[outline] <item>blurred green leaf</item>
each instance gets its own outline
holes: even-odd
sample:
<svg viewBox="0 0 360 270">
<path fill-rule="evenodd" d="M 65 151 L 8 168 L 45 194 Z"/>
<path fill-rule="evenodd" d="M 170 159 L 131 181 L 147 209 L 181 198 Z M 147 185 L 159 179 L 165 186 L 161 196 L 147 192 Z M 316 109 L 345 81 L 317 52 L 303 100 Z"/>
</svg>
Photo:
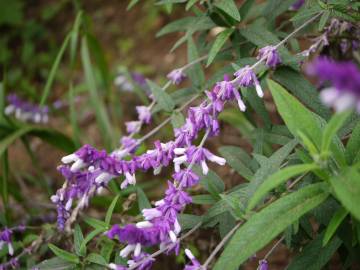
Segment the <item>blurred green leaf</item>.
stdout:
<svg viewBox="0 0 360 270">
<path fill-rule="evenodd" d="M 137 189 L 137 196 L 139 209 L 140 211 L 146 208 L 151 208 L 151 205 L 146 195 L 143 190 L 139 187 Z"/>
<path fill-rule="evenodd" d="M 225 188 L 224 182 L 222 180 L 216 173 L 210 170 L 209 171 L 207 175 L 203 175 L 202 171 L 200 167 L 195 165 L 193 168 L 195 172 L 200 178 L 200 184 L 209 192 L 214 196 L 217 197 L 219 193 L 223 192 Z"/>
<path fill-rule="evenodd" d="M 6 1 L 2 0 L 1 2 L 0 0 L 0 25 L 8 24 L 9 25 L 17 25 L 21 23 L 23 19 L 23 7 L 24 3 L 23 2 L 18 0 Z"/>
<path fill-rule="evenodd" d="M 82 250 L 80 249 L 81 245 L 82 241 L 83 243 L 84 238 L 83 234 L 79 225 L 77 224 L 75 225 L 74 234 L 74 248 L 77 255 L 81 256 L 85 256 L 86 252 L 86 250 Z"/>
<path fill-rule="evenodd" d="M 345 208 L 341 207 L 335 212 L 335 213 L 328 224 L 323 238 L 322 245 L 325 246 L 329 243 L 330 239 L 332 238 L 335 233 L 337 229 L 348 214 L 349 213 Z"/>
<path fill-rule="evenodd" d="M 193 84 L 196 88 L 201 89 L 205 81 L 205 76 L 202 67 L 200 63 L 196 63 L 190 67 L 186 70 L 186 73 L 189 77 L 193 83 Z M 192 38 L 193 37 L 189 37 L 187 40 L 188 51 L 187 53 L 188 59 L 188 63 L 191 63 L 198 60 L 199 59 L 199 55 L 197 47 Z"/>
<path fill-rule="evenodd" d="M 185 118 L 181 112 L 178 112 L 174 111 L 171 116 L 171 121 L 173 128 L 178 128 L 182 127 L 185 122 Z"/>
<path fill-rule="evenodd" d="M 159 105 L 164 110 L 168 112 L 171 112 L 175 106 L 174 102 L 170 96 L 170 95 L 166 93 L 163 89 L 153 82 L 149 80 L 147 80 L 147 82 L 155 98 Z"/>
<path fill-rule="evenodd" d="M 257 205 L 258 202 L 270 191 L 275 188 L 284 183 L 289 179 L 297 175 L 301 174 L 306 173 L 313 170 L 319 167 L 315 164 L 301 164 L 297 165 L 289 166 L 285 168 L 280 170 L 266 178 L 266 179 L 258 188 L 254 194 L 250 199 L 248 205 L 247 210 L 250 210 Z"/>
<path fill-rule="evenodd" d="M 107 213 L 106 211 L 105 222 L 107 225 L 110 225 L 112 215 L 117 203 L 119 198 L 120 198 L 120 195 L 116 195 L 108 208 Z"/>
<path fill-rule="evenodd" d="M 76 264 L 80 262 L 79 258 L 75 255 L 62 249 L 61 249 L 50 243 L 48 245 L 52 252 L 57 256 L 64 260 L 69 262 L 76 263 Z"/>
<path fill-rule="evenodd" d="M 76 265 L 58 257 L 55 257 L 50 259 L 45 260 L 33 267 L 33 268 L 37 268 L 41 270 L 57 270 L 74 269 L 72 268 Z"/>
<path fill-rule="evenodd" d="M 240 21 L 241 17 L 235 2 L 232 0 L 217 0 L 216 2 L 215 0 L 214 6 L 215 6 L 223 11 L 231 17 L 238 21 Z"/>
<path fill-rule="evenodd" d="M 92 254 L 89 254 L 86 258 L 87 261 L 97 264 L 107 267 L 108 265 L 108 264 L 105 259 L 105 257 L 104 259 L 101 255 L 94 253 L 90 253 Z"/>
<path fill-rule="evenodd" d="M 239 266 L 283 231 L 290 225 L 297 220 L 303 215 L 320 204 L 327 198 L 328 193 L 323 190 L 327 186 L 323 183 L 308 186 L 298 191 L 279 199 L 262 210 L 249 218 L 248 221 L 237 230 L 214 266 L 214 270 L 219 270 L 223 269 L 230 270 L 236 270 Z M 234 250 L 239 251 L 234 253 Z"/>
<path fill-rule="evenodd" d="M 298 256 L 293 259 L 286 269 L 291 270 L 301 270 L 305 269 L 310 270 L 314 270 L 323 269 L 332 257 L 333 255 L 340 246 L 342 242 L 339 238 L 335 237 L 326 247 L 322 247 L 322 242 L 323 234 L 319 234 L 316 239 L 312 241 L 307 245 L 306 245 L 302 251 Z"/>
<path fill-rule="evenodd" d="M 194 227 L 203 220 L 201 216 L 192 215 L 188 214 L 181 214 L 178 216 L 180 225 L 183 231 L 184 230 L 190 229 Z"/>
<path fill-rule="evenodd" d="M 345 153 L 348 164 L 351 164 L 360 160 L 360 122 L 358 122 L 358 123 L 353 130 L 353 131 L 350 138 L 347 143 Z"/>
<path fill-rule="evenodd" d="M 333 188 L 333 191 L 337 197 L 344 207 L 346 209 L 358 220 L 360 220 L 360 174 L 355 167 L 350 167 L 346 168 L 338 174 L 330 178 L 330 182 Z"/>
<path fill-rule="evenodd" d="M 222 157 L 224 157 L 229 165 L 237 172 L 247 180 L 250 181 L 254 174 L 253 173 L 249 166 L 251 162 L 251 158 L 242 148 L 233 146 L 224 146 L 218 149 Z"/>
<path fill-rule="evenodd" d="M 208 66 L 212 63 L 216 56 L 219 52 L 228 39 L 234 31 L 234 29 L 226 29 L 218 34 L 210 50 L 208 57 L 207 66 Z"/>
</svg>

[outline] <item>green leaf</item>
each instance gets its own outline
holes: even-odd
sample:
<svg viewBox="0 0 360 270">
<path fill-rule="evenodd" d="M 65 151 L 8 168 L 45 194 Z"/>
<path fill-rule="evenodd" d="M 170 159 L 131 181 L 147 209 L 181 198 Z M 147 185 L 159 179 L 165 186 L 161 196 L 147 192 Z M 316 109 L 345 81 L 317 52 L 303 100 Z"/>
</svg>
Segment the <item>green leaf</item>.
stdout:
<svg viewBox="0 0 360 270">
<path fill-rule="evenodd" d="M 294 258 L 290 264 L 286 269 L 289 270 L 301 270 L 305 269 L 310 270 L 315 270 L 324 269 L 326 265 L 330 260 L 333 256 L 333 255 L 340 246 L 342 242 L 339 238 L 335 237 L 326 247 L 322 247 L 322 242 L 323 234 L 319 234 L 317 238 L 309 243 L 302 251 L 298 256 Z"/>
<path fill-rule="evenodd" d="M 210 50 L 208 58 L 207 65 L 208 66 L 212 63 L 218 53 L 223 46 L 234 31 L 234 29 L 226 29 L 218 34 Z"/>
<path fill-rule="evenodd" d="M 351 111 L 346 111 L 344 112 L 338 113 L 333 116 L 330 120 L 328 124 L 327 124 L 323 133 L 321 147 L 321 152 L 325 152 L 329 151 L 330 145 L 333 138 L 333 137 L 337 136 L 337 133 L 344 124 L 351 114 Z"/>
<path fill-rule="evenodd" d="M 195 64 L 188 68 L 187 67 L 186 73 L 190 79 L 193 83 L 193 85 L 197 88 L 203 88 L 203 85 L 205 81 L 205 76 L 200 62 L 199 62 Z M 188 52 L 187 50 L 188 63 L 191 63 L 198 60 L 199 59 L 199 55 L 197 47 L 191 36 L 187 39 L 187 44 Z"/>
<path fill-rule="evenodd" d="M 80 256 L 84 256 L 86 254 L 86 250 L 82 251 L 80 250 L 81 244 L 82 243 L 84 239 L 83 234 L 79 225 L 77 224 L 75 225 L 74 238 L 74 247 L 76 254 Z"/>
<path fill-rule="evenodd" d="M 120 195 L 117 195 L 113 200 L 110 205 L 107 211 L 105 218 L 105 223 L 109 225 L 110 225 L 112 215 L 117 203 L 119 198 L 120 198 Z"/>
<path fill-rule="evenodd" d="M 190 229 L 194 227 L 203 220 L 201 216 L 192 215 L 188 214 L 181 214 L 178 216 L 180 225 L 183 230 L 185 230 Z"/>
<path fill-rule="evenodd" d="M 275 188 L 284 183 L 289 179 L 297 175 L 302 174 L 316 169 L 319 167 L 315 164 L 301 164 L 297 165 L 289 166 L 283 169 L 276 172 L 266 179 L 258 188 L 254 194 L 251 198 L 248 204 L 247 210 L 252 210 L 262 198 L 270 191 Z"/>
<path fill-rule="evenodd" d="M 194 170 L 200 177 L 200 184 L 208 191 L 213 195 L 216 197 L 218 194 L 224 191 L 225 187 L 224 183 L 218 175 L 214 172 L 210 170 L 209 171 L 207 175 L 203 175 L 202 172 L 201 168 L 198 166 L 193 166 Z"/>
<path fill-rule="evenodd" d="M 86 82 L 90 96 L 90 101 L 93 108 L 95 112 L 97 122 L 100 128 L 104 143 L 110 150 L 112 143 L 112 136 L 111 138 L 112 131 L 109 119 L 103 101 L 100 96 L 97 90 L 97 84 L 96 86 L 95 76 L 92 65 L 89 52 L 87 37 L 86 36 L 82 38 L 81 54 L 82 64 L 84 69 L 85 77 Z"/>
<path fill-rule="evenodd" d="M 37 268 L 41 270 L 63 270 L 74 269 L 72 268 L 76 265 L 58 257 L 55 257 L 50 259 L 45 260 L 33 267 L 34 268 L 36 269 Z"/>
<path fill-rule="evenodd" d="M 141 0 L 131 0 L 127 7 L 127 10 L 129 10 L 139 2 Z"/>
<path fill-rule="evenodd" d="M 237 270 L 241 264 L 276 237 L 280 233 L 306 213 L 320 204 L 327 198 L 328 193 L 324 191 L 326 184 L 321 183 L 308 186 L 296 192 L 279 199 L 259 212 L 250 217 L 248 221 L 238 229 L 228 244 L 213 268 L 215 270 Z"/>
<path fill-rule="evenodd" d="M 137 196 L 139 209 L 140 211 L 146 208 L 151 208 L 151 205 L 146 195 L 143 190 L 139 187 L 137 189 Z"/>
<path fill-rule="evenodd" d="M 50 243 L 48 245 L 51 250 L 54 254 L 62 259 L 63 259 L 69 262 L 76 263 L 76 264 L 80 262 L 79 258 L 75 255 L 62 249 L 61 249 Z"/>
<path fill-rule="evenodd" d="M 9 193 L 8 193 L 9 173 L 8 153 L 6 150 L 1 156 L 0 154 L 0 163 L 1 173 L 0 177 L 1 177 L 0 181 L 1 195 L 5 210 L 5 214 L 7 215 L 8 211 Z"/>
<path fill-rule="evenodd" d="M 301 138 L 301 134 L 305 135 L 319 150 L 321 143 L 323 127 L 325 125 L 325 121 L 319 116 L 315 114 L 302 105 L 298 100 L 291 95 L 280 85 L 272 80 L 268 80 L 268 84 L 278 110 L 289 130 L 295 137 Z M 345 161 L 344 153 L 342 145 L 338 138 L 333 138 L 331 144 L 330 148 L 339 164 L 344 165 Z"/>
<path fill-rule="evenodd" d="M 267 159 L 265 163 L 261 165 L 260 169 L 257 170 L 249 185 L 247 192 L 247 198 L 250 199 L 256 191 L 258 188 L 265 180 L 268 176 L 276 172 L 292 151 L 297 144 L 297 140 L 293 140 L 279 149 L 269 158 Z"/>
<path fill-rule="evenodd" d="M 108 225 L 108 224 L 103 221 L 93 218 L 89 217 L 88 217 L 84 217 L 84 219 L 83 219 L 87 224 L 96 229 L 102 229 L 106 230 L 106 229 Z"/>
<path fill-rule="evenodd" d="M 242 148 L 233 146 L 226 146 L 219 148 L 220 155 L 222 156 L 226 159 L 227 163 L 237 172 L 246 179 L 250 181 L 253 176 L 253 172 L 252 171 L 249 167 L 250 162 L 251 164 L 251 159 L 249 155 Z"/>
<path fill-rule="evenodd" d="M 197 4 L 195 3 L 199 1 L 197 0 L 188 0 L 187 4 L 186 5 L 185 9 L 188 10 L 195 4 Z"/>
<path fill-rule="evenodd" d="M 185 122 L 185 119 L 182 113 L 180 112 L 174 111 L 171 116 L 171 121 L 173 128 L 178 128 L 182 127 Z"/>
<path fill-rule="evenodd" d="M 206 194 L 202 194 L 204 195 L 198 195 L 192 196 L 192 203 L 195 204 L 201 204 L 199 205 L 206 204 L 211 205 L 215 203 L 216 203 L 216 201 L 213 196 Z"/>
<path fill-rule="evenodd" d="M 345 169 L 338 174 L 330 178 L 330 182 L 333 188 L 333 191 L 338 199 L 347 210 L 358 220 L 360 220 L 360 174 L 355 167 L 350 167 Z"/>
<path fill-rule="evenodd" d="M 101 255 L 94 253 L 90 253 L 92 254 L 89 254 L 86 258 L 87 261 L 97 264 L 104 266 L 108 266 L 108 264 L 106 260 Z"/>
<path fill-rule="evenodd" d="M 330 16 L 331 12 L 328 10 L 324 12 L 321 17 L 319 22 L 318 29 L 320 31 L 322 31 L 326 24 Z"/>
<path fill-rule="evenodd" d="M 349 164 L 353 164 L 351 163 L 356 162 L 356 157 L 360 157 L 360 122 L 358 122 L 354 129 L 348 142 L 347 143 L 345 153 L 346 159 L 348 163 Z"/>
<path fill-rule="evenodd" d="M 46 82 L 45 87 L 43 91 L 39 105 L 40 106 L 44 106 L 48 97 L 50 93 L 50 90 L 54 80 L 57 71 L 61 60 L 68 45 L 71 37 L 71 33 L 69 33 L 64 40 L 52 66 Z"/>
<path fill-rule="evenodd" d="M 245 0 L 247 1 L 243 2 L 239 10 L 240 15 L 243 21 L 249 14 L 249 12 L 255 2 L 255 0 Z"/>
<path fill-rule="evenodd" d="M 333 236 L 337 229 L 348 214 L 349 213 L 345 208 L 341 207 L 335 212 L 335 213 L 331 220 L 330 221 L 327 227 L 323 238 L 322 245 L 325 246 L 329 243 L 330 240 Z"/>
<path fill-rule="evenodd" d="M 243 36 L 252 43 L 261 48 L 271 44 L 276 45 L 279 41 L 279 40 L 276 35 L 275 35 L 264 27 L 263 25 L 255 24 L 251 24 L 251 25 L 247 27 L 240 30 L 240 34 Z"/>
<path fill-rule="evenodd" d="M 274 79 L 275 80 L 282 85 L 287 89 L 304 104 L 314 111 L 316 113 L 325 119 L 329 119 L 331 115 L 331 111 L 320 101 L 318 90 L 307 80 L 306 80 L 304 76 L 298 72 L 290 68 L 286 67 L 280 67 L 276 69 L 273 75 Z"/>
<path fill-rule="evenodd" d="M 170 96 L 170 95 L 166 93 L 163 89 L 153 82 L 149 80 L 147 80 L 147 82 L 154 96 L 160 107 L 164 110 L 168 112 L 171 112 L 175 106 L 174 102 Z"/>
<path fill-rule="evenodd" d="M 219 0 L 215 2 L 214 5 L 215 6 L 223 11 L 231 17 L 238 21 L 242 20 L 241 19 L 240 14 L 237 7 L 235 2 L 232 0 Z"/>
<path fill-rule="evenodd" d="M 104 228 L 99 228 L 97 229 L 96 229 L 90 232 L 84 239 L 81 244 L 80 248 L 80 252 L 84 252 L 86 249 L 86 247 L 87 243 L 88 243 L 95 237 L 101 233 L 105 232 L 107 230 Z"/>
</svg>

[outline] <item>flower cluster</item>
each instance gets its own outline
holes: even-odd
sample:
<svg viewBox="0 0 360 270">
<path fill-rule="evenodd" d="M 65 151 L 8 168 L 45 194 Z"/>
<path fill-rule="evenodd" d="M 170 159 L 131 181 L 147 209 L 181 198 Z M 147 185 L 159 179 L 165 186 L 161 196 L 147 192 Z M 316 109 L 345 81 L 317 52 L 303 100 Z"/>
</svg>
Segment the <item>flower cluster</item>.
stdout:
<svg viewBox="0 0 360 270">
<path fill-rule="evenodd" d="M 47 106 L 45 106 L 41 107 L 37 105 L 30 102 L 25 101 L 20 98 L 15 94 L 11 94 L 7 96 L 7 98 L 8 104 L 5 109 L 5 114 L 8 115 L 14 114 L 14 116 L 18 119 L 22 121 L 27 121 L 37 123 L 47 123 L 48 121 L 48 116 L 49 110 Z"/>
<path fill-rule="evenodd" d="M 167 76 L 167 77 L 173 84 L 177 85 L 181 83 L 186 77 L 186 75 L 184 73 L 182 68 L 181 68 L 171 71 Z"/>
<path fill-rule="evenodd" d="M 321 57 L 317 59 L 308 67 L 307 72 L 311 75 L 317 76 L 322 84 L 323 83 L 327 82 L 331 85 L 327 88 L 322 90 L 320 97 L 321 99 L 326 105 L 334 107 L 338 111 L 342 111 L 352 107 L 356 107 L 357 111 L 360 112 L 360 71 L 354 63 L 350 62 L 336 62 L 327 58 Z"/>
<path fill-rule="evenodd" d="M 142 210 L 143 220 L 133 224 L 129 224 L 122 227 L 115 225 L 107 232 L 108 238 L 116 238 L 127 246 L 119 253 L 123 257 L 132 256 L 128 263 L 130 268 L 146 270 L 151 268 L 153 259 L 143 251 L 145 247 L 158 245 L 168 252 L 179 252 L 180 245 L 179 236 L 181 228 L 177 217 L 192 200 L 186 189 L 198 184 L 200 178 L 191 168 L 196 164 L 200 166 L 204 175 L 208 173 L 208 161 L 222 165 L 226 163 L 225 159 L 215 155 L 203 146 L 207 136 L 217 136 L 219 132 L 218 116 L 227 101 L 236 100 L 242 112 L 246 108 L 239 92 L 239 87 L 255 87 L 257 94 L 262 97 L 263 91 L 252 67 L 247 66 L 233 73 L 235 77 L 231 82 L 229 76 L 224 76 L 224 80 L 216 83 L 212 90 L 206 92 L 208 98 L 197 106 L 188 108 L 187 118 L 184 125 L 174 130 L 175 139 L 166 143 L 156 141 L 153 148 L 140 155 L 136 155 L 128 148 L 108 154 L 104 151 L 99 151 L 90 146 L 86 145 L 73 154 L 67 156 L 62 159 L 63 165 L 58 168 L 66 180 L 62 188 L 58 190 L 56 195 L 52 196 L 52 201 L 57 204 L 59 229 L 64 229 L 65 224 L 71 215 L 74 200 L 78 200 L 77 209 L 87 206 L 90 197 L 107 185 L 109 181 L 115 177 L 124 177 L 121 189 L 136 183 L 135 172 L 153 170 L 156 174 L 164 167 L 174 164 L 175 171 L 165 193 L 164 198 L 156 202 L 152 208 Z M 143 107 L 137 107 L 140 122 L 150 122 L 150 112 Z M 193 144 L 203 130 L 206 134 L 199 146 Z M 137 131 L 137 123 L 129 122 L 128 126 L 129 132 Z M 260 57 L 260 62 L 272 57 L 274 57 L 267 53 Z M 124 269 L 120 266 L 111 264 L 111 269 Z M 136 146 L 136 142 L 128 142 L 132 148 Z M 196 266 L 196 261 L 192 258 L 192 263 Z M 130 155 L 125 161 L 125 155 Z"/>
<path fill-rule="evenodd" d="M 12 256 L 14 253 L 14 249 L 12 243 L 12 239 L 11 239 L 14 232 L 19 231 L 17 232 L 22 232 L 25 230 L 25 226 L 23 225 L 19 225 L 19 226 L 11 228 L 6 228 L 6 227 L 1 231 L 0 232 L 0 250 L 5 246 L 7 246 L 8 250 L 8 254 Z"/>
</svg>

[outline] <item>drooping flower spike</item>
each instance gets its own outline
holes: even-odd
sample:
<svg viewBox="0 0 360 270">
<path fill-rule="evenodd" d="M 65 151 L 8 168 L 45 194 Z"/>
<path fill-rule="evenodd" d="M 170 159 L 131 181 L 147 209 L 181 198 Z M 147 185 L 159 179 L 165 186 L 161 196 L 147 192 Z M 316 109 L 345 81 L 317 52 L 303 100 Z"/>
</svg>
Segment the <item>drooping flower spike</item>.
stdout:
<svg viewBox="0 0 360 270">
<path fill-rule="evenodd" d="M 240 87 L 248 87 L 255 86 L 256 91 L 258 96 L 261 97 L 264 95 L 259 81 L 258 80 L 255 73 L 252 68 L 248 65 L 245 66 L 234 73 L 236 84 L 237 82 Z"/>
</svg>

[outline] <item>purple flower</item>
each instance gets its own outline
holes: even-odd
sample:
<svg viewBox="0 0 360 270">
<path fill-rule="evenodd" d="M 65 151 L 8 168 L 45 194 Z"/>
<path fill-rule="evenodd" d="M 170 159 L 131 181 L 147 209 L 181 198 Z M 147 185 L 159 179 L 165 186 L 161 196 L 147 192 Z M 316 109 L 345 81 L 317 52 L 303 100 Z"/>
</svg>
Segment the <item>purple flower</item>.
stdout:
<svg viewBox="0 0 360 270">
<path fill-rule="evenodd" d="M 113 263 L 111 263 L 107 266 L 111 269 L 116 270 L 126 270 L 129 269 L 125 266 L 121 265 L 117 265 Z"/>
<path fill-rule="evenodd" d="M 271 68 L 274 68 L 281 63 L 281 60 L 279 54 L 277 50 L 274 46 L 268 46 L 264 47 L 259 50 L 259 54 L 257 58 L 257 59 L 261 59 L 265 60 L 266 65 Z"/>
<path fill-rule="evenodd" d="M 180 170 L 180 171 L 173 174 L 173 178 L 178 182 L 180 183 L 181 187 L 187 188 L 198 184 L 199 182 L 199 176 L 198 176 L 191 170 L 188 169 L 184 170 Z"/>
<path fill-rule="evenodd" d="M 235 81 L 242 87 L 248 87 L 255 86 L 256 91 L 258 96 L 261 97 L 263 97 L 263 92 L 259 82 L 252 68 L 248 65 L 247 65 L 236 72 L 234 74 L 236 78 Z"/>
<path fill-rule="evenodd" d="M 5 227 L 5 229 L 2 229 L 4 230 L 0 232 L 0 248 L 1 250 L 4 245 L 7 245 L 8 249 L 8 254 L 12 256 L 14 252 L 13 246 L 12 244 L 11 237 L 13 233 L 13 231 Z"/>
<path fill-rule="evenodd" d="M 297 10 L 299 9 L 304 5 L 305 1 L 306 0 L 296 0 L 296 2 L 295 2 L 291 5 L 291 9 L 293 10 Z"/>
<path fill-rule="evenodd" d="M 136 268 L 139 270 L 147 270 L 151 269 L 152 265 L 155 260 L 155 259 L 149 256 L 149 254 L 143 252 L 137 256 L 135 256 L 134 255 L 133 260 L 129 260 L 128 263 L 129 267 L 140 262 L 142 263 Z"/>
<path fill-rule="evenodd" d="M 136 108 L 138 115 L 138 119 L 143 122 L 147 124 L 149 124 L 151 119 L 151 112 L 149 108 L 150 107 L 144 106 L 136 106 Z"/>
<path fill-rule="evenodd" d="M 227 162 L 224 158 L 215 155 L 210 152 L 210 151 L 203 147 L 189 146 L 191 147 L 185 148 L 176 148 L 173 152 L 177 155 L 181 155 L 181 156 L 174 158 L 175 171 L 178 172 L 180 171 L 180 165 L 186 162 L 201 165 L 203 173 L 205 176 L 208 172 L 208 167 L 206 163 L 206 160 L 208 160 L 216 163 L 222 166 Z"/>
<path fill-rule="evenodd" d="M 127 132 L 130 134 L 137 133 L 139 132 L 141 126 L 141 122 L 139 121 L 130 121 L 125 123 Z"/>
<path fill-rule="evenodd" d="M 185 249 L 185 253 L 187 257 L 191 260 L 191 264 L 186 264 L 184 270 L 206 270 L 206 269 L 202 267 L 200 263 L 195 257 L 189 249 Z"/>
<path fill-rule="evenodd" d="M 167 77 L 173 84 L 177 85 L 181 83 L 186 77 L 186 75 L 184 74 L 182 69 L 176 69 L 172 71 L 167 75 Z"/>
<path fill-rule="evenodd" d="M 245 112 L 246 108 L 246 107 L 239 93 L 238 89 L 236 89 L 233 83 L 229 81 L 229 77 L 225 75 L 224 77 L 224 81 L 218 82 L 217 82 L 213 91 L 216 95 L 220 97 L 223 101 L 228 100 L 236 99 L 240 110 Z"/>
<path fill-rule="evenodd" d="M 258 270 L 267 270 L 269 269 L 267 260 L 261 260 L 259 261 L 259 265 L 257 269 Z"/>
<path fill-rule="evenodd" d="M 138 142 L 137 140 L 128 136 L 123 136 L 121 139 L 121 144 L 124 149 L 124 153 L 128 153 L 126 152 L 133 154 L 136 150 L 138 146 L 137 142 Z M 118 151 L 118 153 L 121 157 L 125 156 L 120 154 L 121 151 Z"/>
<path fill-rule="evenodd" d="M 327 58 L 321 57 L 313 62 L 308 68 L 307 71 L 310 75 L 314 75 L 318 77 L 321 83 L 329 82 L 330 86 L 322 91 L 320 95 L 321 100 L 328 106 L 333 106 L 338 111 L 342 111 L 352 107 L 356 107 L 358 112 L 360 112 L 360 71 L 354 63 L 350 62 L 336 62 Z"/>
</svg>

